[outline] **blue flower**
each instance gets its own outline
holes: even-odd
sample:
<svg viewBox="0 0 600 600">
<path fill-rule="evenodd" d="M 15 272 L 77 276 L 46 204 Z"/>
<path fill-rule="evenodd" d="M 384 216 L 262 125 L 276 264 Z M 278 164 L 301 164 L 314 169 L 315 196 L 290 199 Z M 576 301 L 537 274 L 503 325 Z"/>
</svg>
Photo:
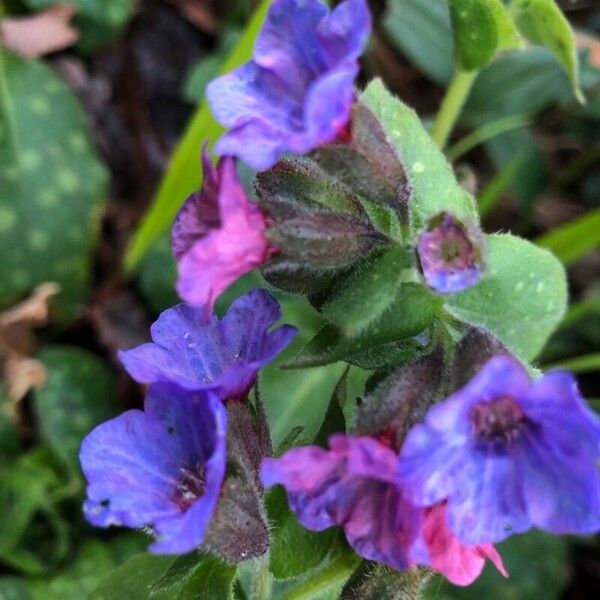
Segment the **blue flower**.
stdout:
<svg viewBox="0 0 600 600">
<path fill-rule="evenodd" d="M 573 533 L 585 534 L 600 530 L 600 488 L 598 462 L 600 455 L 600 420 L 586 405 L 579 393 L 574 376 L 565 372 L 551 372 L 532 383 L 527 373 L 515 359 L 505 356 L 496 356 L 463 388 L 429 411 L 423 424 L 416 425 L 409 434 L 402 449 L 398 472 L 398 481 L 416 504 L 429 507 L 446 500 L 448 524 L 457 536 L 467 544 L 501 541 L 513 533 L 523 532 L 534 526 L 556 534 Z"/>
<path fill-rule="evenodd" d="M 254 383 L 259 369 L 266 365 L 290 343 L 298 330 L 286 324 L 272 331 L 268 330 L 281 316 L 280 308 L 276 300 L 266 290 L 256 289 L 235 300 L 222 320 L 213 315 L 208 323 L 204 322 L 205 312 L 203 308 L 182 304 L 164 311 L 152 326 L 151 333 L 153 341 L 130 350 L 120 352 L 119 356 L 130 375 L 140 383 L 171 382 L 189 390 L 214 389 L 223 400 L 245 396 Z"/>
<path fill-rule="evenodd" d="M 347 0 L 331 11 L 319 0 L 275 0 L 269 10 L 267 18 L 256 44 L 252 60 L 229 74 L 214 80 L 207 88 L 207 96 L 217 120 L 231 130 L 218 141 L 215 150 L 219 155 L 235 155 L 257 170 L 264 170 L 270 167 L 286 152 L 305 153 L 323 144 L 333 141 L 345 128 L 349 120 L 354 99 L 354 83 L 359 70 L 358 60 L 370 33 L 371 19 L 366 0 Z"/>
<path fill-rule="evenodd" d="M 135 528 L 149 527 L 158 539 L 149 549 L 156 553 L 184 553 L 192 550 L 202 543 L 217 504 L 226 469 L 226 442 L 227 416 L 225 406 L 214 392 L 190 392 L 168 383 L 157 383 L 150 387 L 146 398 L 144 411 L 131 410 L 95 428 L 83 441 L 80 454 L 81 467 L 88 481 L 84 513 L 90 523 L 99 527 L 119 525 Z"/>
</svg>

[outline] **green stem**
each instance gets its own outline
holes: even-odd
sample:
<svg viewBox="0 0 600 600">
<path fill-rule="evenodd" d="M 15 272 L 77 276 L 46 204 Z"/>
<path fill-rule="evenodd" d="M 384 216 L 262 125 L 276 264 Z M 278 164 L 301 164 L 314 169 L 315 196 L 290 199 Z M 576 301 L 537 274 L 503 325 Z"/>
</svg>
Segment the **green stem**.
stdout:
<svg viewBox="0 0 600 600">
<path fill-rule="evenodd" d="M 542 365 L 543 370 L 546 371 L 554 369 L 560 369 L 569 370 L 578 373 L 586 373 L 600 371 L 600 352 L 596 353 L 590 354 L 568 359 L 545 365 Z"/>
<path fill-rule="evenodd" d="M 252 589 L 251 600 L 270 600 L 272 595 L 272 588 L 273 580 L 270 568 L 270 562 L 268 552 L 267 554 L 255 560 L 253 567 Z"/>
<path fill-rule="evenodd" d="M 444 147 L 464 105 L 478 72 L 476 71 L 464 71 L 456 70 L 434 122 L 431 133 L 432 137 L 441 149 Z"/>
</svg>

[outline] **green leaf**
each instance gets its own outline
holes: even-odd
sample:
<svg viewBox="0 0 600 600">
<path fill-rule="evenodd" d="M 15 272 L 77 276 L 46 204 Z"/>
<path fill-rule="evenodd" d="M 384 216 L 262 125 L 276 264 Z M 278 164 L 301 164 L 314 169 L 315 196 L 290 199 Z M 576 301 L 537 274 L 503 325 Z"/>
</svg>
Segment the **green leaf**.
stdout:
<svg viewBox="0 0 600 600">
<path fill-rule="evenodd" d="M 92 147 L 86 127 L 84 115 L 72 93 L 53 71 L 38 61 L 28 60 L 9 54 L 0 49 L 0 253 L 3 258 L 0 267 L 0 305 L 5 306 L 12 303 L 41 282 L 54 281 L 61 285 L 62 291 L 57 298 L 58 316 L 65 319 L 73 316 L 85 298 L 91 272 L 90 256 L 97 237 L 101 205 L 105 199 L 107 176 Z"/>
<path fill-rule="evenodd" d="M 65 524 L 55 510 L 53 496 L 61 485 L 56 473 L 48 461 L 48 457 L 42 448 L 38 448 L 22 456 L 9 468 L 0 471 L 0 505 L 3 509 L 0 513 L 0 562 L 29 574 L 39 574 L 45 571 L 52 562 L 63 559 L 68 547 Z"/>
<path fill-rule="evenodd" d="M 15 577 L 3 576 L 5 577 L 0 577 L 0 600 L 30 600 L 31 597 L 28 590 L 26 580 Z"/>
<path fill-rule="evenodd" d="M 40 352 L 38 357 L 47 369 L 47 379 L 43 386 L 34 392 L 34 404 L 39 428 L 44 439 L 52 450 L 72 469 L 79 471 L 79 450 L 83 437 L 89 433 L 93 427 L 116 414 L 116 388 L 113 375 L 102 361 L 87 351 L 78 348 L 50 346 Z"/>
<path fill-rule="evenodd" d="M 189 579 L 189 578 L 204 557 L 197 552 L 193 552 L 178 556 L 175 560 L 162 576 L 158 580 L 154 582 L 150 588 L 150 593 L 153 594 L 167 590 Z"/>
<path fill-rule="evenodd" d="M 150 596 L 150 589 L 153 582 L 160 578 L 162 573 L 169 569 L 176 559 L 172 556 L 156 555 L 144 553 L 133 557 L 107 575 L 95 590 L 88 596 L 86 600 L 150 600 L 173 600 L 179 590 L 177 586 L 173 587 Z"/>
<path fill-rule="evenodd" d="M 272 539 L 270 551 L 270 565 L 274 577 L 279 580 L 285 580 L 294 578 L 318 566 L 325 558 L 329 552 L 337 532 L 334 527 L 321 532 L 313 532 L 302 527 L 293 513 L 289 509 L 286 493 L 280 485 L 267 492 L 266 505 L 272 528 Z"/>
<path fill-rule="evenodd" d="M 433 322 L 442 305 L 442 299 L 417 283 L 401 283 L 393 290 L 387 302 L 374 303 L 368 295 L 361 300 L 357 297 L 356 309 L 362 308 L 365 313 L 374 313 L 375 317 L 358 335 L 347 335 L 337 327 L 330 324 L 323 327 L 318 332 L 286 366 L 294 368 L 327 364 L 339 360 L 345 360 L 366 368 L 375 368 L 396 360 L 401 360 L 424 350 L 424 344 L 412 339 L 426 330 Z M 335 311 L 329 305 L 327 315 L 341 321 L 341 313 L 336 315 Z M 392 280 L 383 278 L 385 285 L 377 283 L 375 289 L 384 288 Z M 341 295 L 339 304 L 351 308 L 355 305 L 349 303 L 343 304 Z M 364 306 L 370 306 L 369 311 L 364 311 Z"/>
<path fill-rule="evenodd" d="M 375 80 L 367 88 L 360 98 L 375 115 L 383 126 L 390 140 L 395 146 L 406 171 L 412 193 L 409 203 L 412 230 L 414 235 L 423 228 L 429 219 L 443 211 L 451 211 L 459 220 L 477 222 L 477 214 L 473 198 L 459 185 L 451 168 L 443 154 L 424 128 L 416 113 L 388 92 L 381 80 Z"/>
<path fill-rule="evenodd" d="M 530 47 L 521 52 L 508 54 L 500 57 L 478 74 L 461 114 L 460 122 L 473 127 L 483 127 L 499 119 L 517 116 L 533 116 L 554 104 L 566 101 L 571 97 L 571 93 L 568 80 L 561 68 L 547 49 L 538 47 Z"/>
<path fill-rule="evenodd" d="M 344 334 L 350 337 L 358 335 L 378 321 L 385 315 L 389 318 L 394 318 L 391 310 L 398 298 L 398 291 L 402 283 L 402 272 L 410 265 L 405 249 L 398 247 L 394 247 L 384 254 L 367 261 L 355 269 L 352 273 L 344 282 L 342 287 L 334 292 L 328 299 L 321 310 L 323 316 L 331 322 L 337 325 Z"/>
<path fill-rule="evenodd" d="M 170 307 L 180 302 L 175 287 L 177 276 L 177 264 L 171 252 L 169 235 L 161 235 L 143 257 L 138 267 L 138 284 L 139 290 L 145 301 L 152 311 L 157 314 Z"/>
<path fill-rule="evenodd" d="M 134 14 L 135 4 L 133 0 L 68 0 L 63 3 L 72 5 L 78 10 L 73 21 L 80 33 L 81 38 L 77 44 L 78 48 L 87 53 L 111 41 Z M 56 5 L 56 0 L 23 0 L 30 9 L 39 10 Z"/>
<path fill-rule="evenodd" d="M 488 266 L 484 277 L 478 285 L 468 290 L 448 297 L 445 305 L 448 312 L 461 321 L 486 328 L 494 334 L 523 361 L 529 362 L 537 355 L 550 335 L 557 326 L 565 312 L 567 300 L 566 278 L 563 267 L 552 254 L 524 240 L 511 235 L 489 235 L 488 239 L 489 247 Z"/>
<path fill-rule="evenodd" d="M 350 549 L 344 549 L 339 555 L 322 569 L 313 574 L 311 574 L 299 584 L 281 596 L 281 600 L 328 600 L 338 598 L 342 588 L 355 569 L 360 563 L 362 559 Z"/>
<path fill-rule="evenodd" d="M 348 379 L 349 367 L 347 367 L 337 384 L 330 401 L 321 426 L 314 440 L 314 444 L 327 448 L 330 435 L 337 433 L 346 433 L 346 423 L 343 408 L 346 402 L 347 397 Z"/>
<path fill-rule="evenodd" d="M 16 420 L 14 414 L 14 410 L 6 393 L 4 386 L 0 383 L 0 464 L 2 464 L 10 459 L 15 457 L 18 453 L 20 444 L 20 438 Z"/>
<path fill-rule="evenodd" d="M 388 3 L 388 9 L 383 22 L 383 28 L 390 40 L 406 57 L 432 80 L 441 85 L 446 84 L 452 76 L 453 66 L 452 38 L 449 12 L 445 1 L 399 0 Z"/>
<path fill-rule="evenodd" d="M 554 0 L 513 0 L 510 6 L 515 22 L 524 36 L 534 43 L 543 45 L 550 49 L 565 70 L 569 77 L 573 91 L 578 100 L 583 103 L 585 100 L 580 86 L 578 57 L 572 29 L 569 23 Z"/>
<path fill-rule="evenodd" d="M 233 599 L 233 589 L 236 572 L 236 567 L 225 564 L 216 558 L 206 555 L 185 582 L 177 595 L 170 597 L 176 600 L 198 600 L 202 598 L 210 599 L 229 600 Z"/>
<path fill-rule="evenodd" d="M 600 352 L 579 356 L 569 359 L 564 360 L 548 365 L 543 365 L 543 369 L 546 370 L 558 369 L 571 371 L 575 373 L 587 373 L 600 371 Z"/>
<path fill-rule="evenodd" d="M 600 247 L 600 207 L 560 227 L 554 229 L 536 239 L 537 244 L 549 250 L 567 266 L 578 260 L 596 248 Z"/>
<path fill-rule="evenodd" d="M 194 115 L 174 154 L 151 207 L 134 237 L 126 255 L 126 266 L 130 271 L 137 266 L 141 258 L 152 245 L 155 239 L 169 227 L 179 208 L 189 194 L 200 187 L 202 180 L 199 166 L 200 150 L 204 140 L 214 143 L 224 130 L 212 117 L 208 103 L 204 101 Z M 224 64 L 221 73 L 228 72 L 251 58 L 254 42 L 261 28 L 271 1 L 263 0 L 254 13 L 237 45 Z"/>
<path fill-rule="evenodd" d="M 76 561 L 57 573 L 53 573 L 52 579 L 39 579 L 31 581 L 29 585 L 32 600 L 65 600 L 71 598 L 84 598 L 97 587 L 102 578 L 115 567 L 115 560 L 108 545 L 95 540 L 91 540 L 86 542 L 78 551 Z"/>
<path fill-rule="evenodd" d="M 501 0 L 449 0 L 455 49 L 455 59 L 459 68 L 466 71 L 479 70 L 488 64 L 498 50 L 518 47 L 520 43 L 519 35 Z"/>
</svg>

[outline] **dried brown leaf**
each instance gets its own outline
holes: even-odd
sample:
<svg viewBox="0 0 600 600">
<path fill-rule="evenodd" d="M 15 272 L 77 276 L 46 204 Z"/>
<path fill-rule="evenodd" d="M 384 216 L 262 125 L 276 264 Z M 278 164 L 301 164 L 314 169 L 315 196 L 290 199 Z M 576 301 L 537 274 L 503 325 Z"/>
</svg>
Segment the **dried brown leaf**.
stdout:
<svg viewBox="0 0 600 600">
<path fill-rule="evenodd" d="M 58 4 L 34 15 L 22 17 L 9 17 L 0 19 L 0 44 L 19 55 L 29 58 L 37 58 L 70 47 L 77 41 L 79 34 L 76 28 L 71 24 L 71 20 L 77 10 L 72 5 Z"/>
</svg>

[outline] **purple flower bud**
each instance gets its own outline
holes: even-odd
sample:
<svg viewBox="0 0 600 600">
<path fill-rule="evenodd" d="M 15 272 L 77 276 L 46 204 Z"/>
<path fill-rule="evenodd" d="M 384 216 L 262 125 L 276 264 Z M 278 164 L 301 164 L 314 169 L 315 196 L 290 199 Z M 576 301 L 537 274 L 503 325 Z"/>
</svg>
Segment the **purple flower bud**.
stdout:
<svg viewBox="0 0 600 600">
<path fill-rule="evenodd" d="M 553 533 L 591 533 L 600 530 L 600 483 L 598 465 L 600 454 L 600 420 L 586 405 L 579 393 L 573 376 L 565 372 L 551 372 L 532 383 L 526 372 L 516 360 L 507 356 L 493 357 L 466 386 L 429 411 L 423 424 L 416 425 L 409 434 L 402 449 L 397 480 L 420 506 L 432 506 L 447 500 L 448 525 L 465 544 L 500 541 L 513 533 L 523 532 L 535 526 Z"/>
<path fill-rule="evenodd" d="M 336 435 L 330 438 L 328 451 L 318 447 L 304 447 L 291 450 L 278 459 L 264 459 L 261 471 L 262 482 L 267 486 L 282 484 L 286 489 L 290 506 L 302 525 L 310 530 L 319 531 L 335 525 L 342 526 L 349 544 L 361 557 L 383 563 L 397 570 L 404 570 L 417 564 L 430 565 L 458 585 L 468 585 L 480 574 L 487 556 L 504 573 L 501 559 L 493 547 L 488 544 L 470 547 L 461 543 L 447 527 L 445 519 L 445 508 L 442 504 L 431 510 L 424 510 L 414 505 L 394 481 L 398 456 L 390 447 L 373 438 Z"/>
<path fill-rule="evenodd" d="M 483 235 L 470 231 L 449 213 L 442 213 L 430 221 L 428 228 L 420 237 L 417 246 L 417 250 L 423 275 L 427 284 L 432 288 L 441 293 L 452 293 L 459 292 L 475 285 L 479 282 L 484 266 L 482 253 L 483 241 Z"/>
<path fill-rule="evenodd" d="M 119 357 L 130 375 L 139 383 L 171 382 L 190 390 L 214 389 L 222 400 L 245 396 L 254 383 L 259 369 L 266 365 L 290 343 L 297 331 L 293 326 L 284 325 L 272 331 L 268 331 L 281 317 L 280 307 L 274 297 L 265 290 L 257 289 L 249 292 L 235 301 L 221 321 L 214 314 L 208 323 L 204 323 L 202 309 L 183 304 L 164 311 L 151 328 L 153 343 L 147 343 L 130 350 L 120 352 Z"/>
<path fill-rule="evenodd" d="M 81 466 L 88 483 L 84 512 L 86 519 L 98 528 L 119 525 L 134 528 L 150 527 L 158 539 L 149 549 L 156 553 L 181 553 L 191 551 L 202 543 L 216 508 L 226 469 L 226 440 L 227 416 L 225 408 L 217 395 L 212 392 L 191 393 L 171 384 L 159 383 L 150 387 L 146 398 L 144 411 L 132 410 L 98 426 L 84 439 L 80 454 Z"/>
<path fill-rule="evenodd" d="M 203 307 L 207 318 L 212 310 L 215 301 L 224 290 L 241 276 L 266 262 L 277 251 L 265 237 L 266 219 L 260 208 L 250 201 L 236 173 L 235 160 L 231 157 L 223 157 L 215 169 L 205 149 L 202 156 L 204 179 L 202 191 L 191 195 L 182 206 L 175 219 L 171 236 L 172 251 L 178 262 L 179 277 L 177 284 L 177 290 L 181 298 L 194 305 Z"/>
<path fill-rule="evenodd" d="M 354 82 L 359 70 L 358 61 L 370 33 L 371 19 L 366 0 L 347 0 L 331 11 L 319 0 L 275 0 L 270 8 L 254 50 L 253 60 L 232 72 L 212 82 L 207 88 L 207 96 L 217 120 L 231 130 L 218 141 L 215 149 L 218 154 L 237 156 L 258 171 L 271 167 L 286 152 L 305 153 L 338 137 L 348 123 L 354 98 Z"/>
</svg>

